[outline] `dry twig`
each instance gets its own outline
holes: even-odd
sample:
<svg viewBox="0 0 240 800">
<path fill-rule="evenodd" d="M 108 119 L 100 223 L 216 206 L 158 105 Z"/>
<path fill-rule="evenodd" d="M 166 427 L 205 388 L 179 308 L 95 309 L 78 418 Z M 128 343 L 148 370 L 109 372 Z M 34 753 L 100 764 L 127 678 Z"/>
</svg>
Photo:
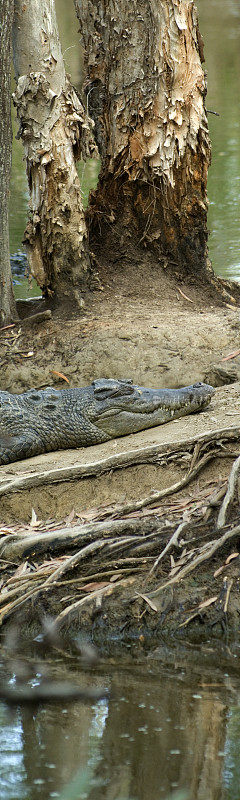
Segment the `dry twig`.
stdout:
<svg viewBox="0 0 240 800">
<path fill-rule="evenodd" d="M 208 543 L 208 545 L 203 547 L 204 552 L 202 552 L 192 560 L 192 562 L 184 567 L 178 574 L 163 584 L 155 590 L 149 593 L 150 598 L 158 596 L 161 592 L 165 588 L 178 582 L 184 577 L 192 571 L 201 563 L 212 557 L 213 554 L 219 549 L 229 540 L 240 534 L 240 524 L 234 528 L 229 530 L 218 539 L 215 540 Z"/>
<path fill-rule="evenodd" d="M 155 561 L 149 573 L 150 576 L 155 570 L 159 564 L 160 562 L 169 550 L 173 547 L 177 545 L 180 534 L 189 526 L 189 521 L 182 521 L 177 527 L 166 546 Z"/>
<path fill-rule="evenodd" d="M 221 506 L 218 517 L 217 524 L 218 529 L 222 528 L 226 523 L 227 517 L 233 503 L 237 488 L 237 484 L 240 471 L 240 455 L 236 460 L 235 460 L 230 473 L 228 484 L 228 488 Z"/>
</svg>

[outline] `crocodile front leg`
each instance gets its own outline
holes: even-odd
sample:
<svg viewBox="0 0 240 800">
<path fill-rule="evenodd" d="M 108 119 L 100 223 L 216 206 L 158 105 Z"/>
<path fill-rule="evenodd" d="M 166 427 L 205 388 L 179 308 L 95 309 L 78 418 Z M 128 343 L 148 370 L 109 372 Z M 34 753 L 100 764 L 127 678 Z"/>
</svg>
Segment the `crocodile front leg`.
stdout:
<svg viewBox="0 0 240 800">
<path fill-rule="evenodd" d="M 39 454 L 43 452 L 41 440 L 34 434 L 11 436 L 8 434 L 6 435 L 0 436 L 0 465 L 5 465 L 18 460 L 26 459 Z"/>
</svg>

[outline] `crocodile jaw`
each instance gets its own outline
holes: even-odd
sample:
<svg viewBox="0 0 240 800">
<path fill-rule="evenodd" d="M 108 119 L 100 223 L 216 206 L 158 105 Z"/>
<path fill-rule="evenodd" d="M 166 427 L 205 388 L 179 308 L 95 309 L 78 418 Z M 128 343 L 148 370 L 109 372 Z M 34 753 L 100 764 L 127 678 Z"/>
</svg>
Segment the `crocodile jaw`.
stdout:
<svg viewBox="0 0 240 800">
<path fill-rule="evenodd" d="M 174 390 L 159 390 L 154 393 L 154 406 L 158 403 L 157 407 L 146 410 L 139 410 L 136 402 L 136 407 L 129 410 L 118 408 L 108 409 L 101 414 L 95 422 L 96 427 L 112 438 L 137 432 L 142 430 L 160 425 L 181 417 L 204 410 L 209 404 L 214 393 L 214 388 L 204 384 L 200 384 L 195 386 Z M 143 391 L 143 400 L 144 402 L 144 388 Z"/>
</svg>

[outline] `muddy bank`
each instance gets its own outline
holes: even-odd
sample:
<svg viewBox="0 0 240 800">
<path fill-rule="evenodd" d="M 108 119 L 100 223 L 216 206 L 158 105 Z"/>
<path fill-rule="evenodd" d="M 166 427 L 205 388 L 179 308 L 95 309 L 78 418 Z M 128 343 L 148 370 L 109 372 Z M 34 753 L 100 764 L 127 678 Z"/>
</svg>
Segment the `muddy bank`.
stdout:
<svg viewBox="0 0 240 800">
<path fill-rule="evenodd" d="M 3 616 L 1 630 L 6 631 L 14 624 L 24 637 L 35 636 L 41 632 L 44 619 L 50 615 L 56 622 L 62 637 L 83 634 L 97 645 L 102 651 L 111 644 L 138 643 L 150 648 L 158 644 L 189 641 L 195 644 L 214 641 L 233 646 L 240 646 L 239 627 L 239 543 L 240 529 L 238 524 L 238 532 L 204 563 L 197 566 L 191 573 L 172 585 L 169 577 L 176 563 L 182 559 L 181 544 L 175 562 L 176 550 L 171 555 L 171 570 L 169 556 L 163 562 L 156 578 L 149 576 L 149 557 L 142 559 L 141 570 L 135 568 L 136 557 L 122 558 L 114 572 L 106 567 L 105 560 L 101 564 L 90 566 L 83 580 L 84 571 L 72 570 L 68 577 L 48 586 L 38 587 L 37 591 L 28 590 L 29 598 L 21 603 L 19 594 L 19 606 L 14 613 L 1 606 Z M 14 602 L 13 593 L 16 586 L 13 570 L 7 567 L 5 589 L 10 595 L 0 599 L 10 606 Z M 51 556 L 42 560 L 42 576 L 47 574 L 49 560 L 54 562 Z M 158 537 L 158 545 L 163 550 L 166 545 L 166 536 Z M 207 544 L 201 530 L 201 547 Z M 36 556 L 31 560 L 32 570 L 36 567 Z M 25 568 L 25 561 L 18 565 L 19 572 Z M 55 569 L 61 564 L 59 559 L 55 564 Z M 20 594 L 24 595 L 23 586 Z"/>
<path fill-rule="evenodd" d="M 110 642 L 138 641 L 150 646 L 158 640 L 177 639 L 195 642 L 206 641 L 211 638 L 239 644 L 239 544 L 240 540 L 239 489 L 240 460 L 239 455 L 240 426 L 206 439 L 182 443 L 176 459 L 183 476 L 175 483 L 131 502 L 88 508 L 79 515 L 73 509 L 67 517 L 58 522 L 50 518 L 45 521 L 39 519 L 33 508 L 30 523 L 2 525 L 0 543 L 2 582 L 0 597 L 0 623 L 4 626 L 14 623 L 24 632 L 39 633 L 43 619 L 49 615 L 55 618 L 57 628 L 63 636 L 67 631 L 74 635 L 78 632 L 85 633 L 101 647 Z M 173 451 L 164 452 L 165 466 L 171 470 Z M 10 491 L 13 501 L 18 492 Z"/>
<path fill-rule="evenodd" d="M 111 276 L 101 273 L 97 291 L 86 297 L 82 315 L 72 318 L 66 313 L 31 321 L 24 319 L 11 328 L 1 331 L 1 389 L 16 392 L 53 385 L 60 387 L 83 385 L 99 377 L 132 378 L 137 384 L 169 387 L 180 386 L 203 380 L 219 387 L 206 412 L 93 448 L 53 453 L 1 468 L 1 566 L 0 621 L 3 626 L 11 625 L 13 621 L 36 634 L 46 613 L 57 617 L 62 630 L 84 630 L 98 643 L 116 640 L 147 642 L 171 638 L 198 642 L 210 638 L 239 641 L 239 502 L 236 484 L 224 521 L 218 526 L 220 508 L 227 491 L 229 475 L 239 454 L 240 430 L 240 402 L 239 307 L 229 291 L 224 300 L 212 287 L 199 289 L 176 278 L 167 280 L 164 272 L 144 271 L 140 263 L 138 278 L 121 270 Z"/>
</svg>

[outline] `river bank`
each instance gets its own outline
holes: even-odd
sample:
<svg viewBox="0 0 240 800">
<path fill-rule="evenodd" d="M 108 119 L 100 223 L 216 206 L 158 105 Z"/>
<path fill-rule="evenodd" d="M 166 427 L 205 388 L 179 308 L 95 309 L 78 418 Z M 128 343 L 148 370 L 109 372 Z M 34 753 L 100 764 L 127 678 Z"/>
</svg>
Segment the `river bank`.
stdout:
<svg viewBox="0 0 240 800">
<path fill-rule="evenodd" d="M 218 294 L 214 285 L 196 287 L 151 269 L 145 271 L 139 266 L 139 282 L 131 271 L 108 275 L 102 271 L 97 290 L 86 296 L 81 315 L 49 313 L 44 317 L 27 317 L 26 308 L 34 312 L 45 309 L 42 300 L 21 306 L 22 320 L 1 332 L 1 389 L 15 392 L 51 385 L 62 387 L 84 385 L 98 377 L 132 378 L 135 383 L 147 386 L 184 386 L 200 380 L 215 385 L 216 392 L 207 410 L 143 432 L 84 449 L 51 453 L 1 468 L 1 531 L 2 587 L 0 595 L 0 621 L 5 624 L 17 620 L 24 628 L 38 630 L 45 614 L 57 617 L 60 625 L 85 630 L 95 639 L 145 639 L 158 636 L 198 638 L 238 636 L 238 575 L 239 503 L 236 486 L 225 518 L 217 522 L 231 471 L 239 453 L 240 431 L 240 368 L 239 337 L 240 326 L 238 300 L 234 296 L 234 284 Z"/>
</svg>

